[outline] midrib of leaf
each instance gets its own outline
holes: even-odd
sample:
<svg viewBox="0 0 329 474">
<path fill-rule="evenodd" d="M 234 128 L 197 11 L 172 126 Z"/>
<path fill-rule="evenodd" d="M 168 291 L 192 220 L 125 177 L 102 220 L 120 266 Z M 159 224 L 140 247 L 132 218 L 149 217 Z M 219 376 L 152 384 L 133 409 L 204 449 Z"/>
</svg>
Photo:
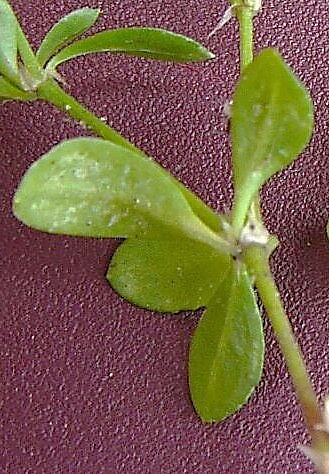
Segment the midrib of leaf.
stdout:
<svg viewBox="0 0 329 474">
<path fill-rule="evenodd" d="M 268 156 L 268 151 L 272 145 L 273 131 L 276 128 L 272 126 L 273 120 L 277 121 L 277 117 L 270 111 L 275 110 L 278 97 L 278 88 L 279 87 L 275 86 L 272 91 L 271 100 L 267 106 L 267 111 L 265 116 L 262 120 L 262 123 L 258 137 L 254 137 L 256 144 L 253 154 L 254 158 L 253 160 L 256 164 L 256 166 L 251 168 L 250 172 L 259 175 L 266 166 L 268 160 L 261 157 L 265 155 Z M 267 125 L 271 123 L 271 126 Z M 266 150 L 266 153 L 263 152 Z"/>
<path fill-rule="evenodd" d="M 236 233 L 240 233 L 245 218 L 253 198 L 257 192 L 259 187 L 262 183 L 262 170 L 264 170 L 266 166 L 267 160 L 262 159 L 262 155 L 264 155 L 264 149 L 268 149 L 266 155 L 269 156 L 270 150 L 270 145 L 272 141 L 273 134 L 272 130 L 276 127 L 265 126 L 267 121 L 278 120 L 271 112 L 278 99 L 278 87 L 276 86 L 271 97 L 271 101 L 268 105 L 265 118 L 263 118 L 259 137 L 262 137 L 261 140 L 255 137 L 256 146 L 253 152 L 253 159 L 256 164 L 255 168 L 250 166 L 249 171 L 247 176 L 244 169 L 242 170 L 243 178 L 239 179 L 239 171 L 237 166 L 235 167 L 237 170 L 237 180 L 235 190 L 234 188 L 235 197 L 233 205 L 232 220 Z M 234 181 L 234 161 L 233 163 L 233 183 Z M 244 159 L 249 160 L 248 155 Z M 238 161 L 242 161 L 240 157 Z"/>
<path fill-rule="evenodd" d="M 228 317 L 230 318 L 225 318 L 224 330 L 221 333 L 219 338 L 220 342 L 219 342 L 217 351 L 212 364 L 209 378 L 207 386 L 207 398 L 209 393 L 213 393 L 214 387 L 216 384 L 216 376 L 215 378 L 211 376 L 216 372 L 215 369 L 221 354 L 223 351 L 223 346 L 224 346 L 223 342 L 227 338 L 223 336 L 229 335 L 231 328 L 231 324 L 226 324 L 226 320 L 232 321 L 232 316 Z M 232 314 L 231 309 L 234 301 L 234 297 L 232 298 L 236 289 L 236 284 L 237 282 L 235 278 L 234 284 L 232 284 L 230 288 L 230 292 L 227 305 L 225 309 L 226 314 Z M 231 270 L 233 275 L 234 270 L 235 269 Z"/>
</svg>

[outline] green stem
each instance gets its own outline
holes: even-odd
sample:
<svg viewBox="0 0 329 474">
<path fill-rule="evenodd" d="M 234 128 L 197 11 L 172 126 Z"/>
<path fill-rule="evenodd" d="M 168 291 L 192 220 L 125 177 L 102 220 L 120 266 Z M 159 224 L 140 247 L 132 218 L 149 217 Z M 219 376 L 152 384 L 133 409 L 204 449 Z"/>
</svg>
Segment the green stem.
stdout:
<svg viewBox="0 0 329 474">
<path fill-rule="evenodd" d="M 242 73 L 245 69 L 253 60 L 253 18 L 255 14 L 255 7 L 252 5 L 243 4 L 236 7 L 236 15 L 239 25 L 239 40 L 240 62 L 240 73 Z M 240 197 L 238 200 L 236 198 L 233 204 L 232 215 L 232 225 L 237 238 L 244 224 L 245 214 L 245 199 Z M 259 194 L 258 192 L 254 198 L 251 206 L 255 214 L 261 219 L 261 214 Z"/>
<path fill-rule="evenodd" d="M 253 58 L 253 21 L 254 11 L 252 7 L 248 6 L 241 6 L 236 8 L 236 14 L 239 24 L 239 28 L 240 42 L 239 46 L 240 52 L 240 70 L 241 72 L 252 62 Z"/>
<path fill-rule="evenodd" d="M 254 246 L 249 248 L 246 252 L 245 257 L 249 272 L 254 278 L 256 288 L 263 303 L 275 335 L 285 359 L 288 370 L 293 382 L 294 387 L 301 406 L 306 424 L 312 439 L 313 446 L 319 446 L 323 447 L 327 442 L 326 437 L 315 428 L 322 423 L 322 418 L 321 410 L 318 404 L 316 396 L 309 378 L 305 363 L 300 349 L 295 338 L 289 321 L 284 310 L 280 296 L 269 267 L 268 256 L 268 252 L 263 248 Z"/>
<path fill-rule="evenodd" d="M 37 90 L 37 95 L 39 99 L 42 99 L 47 101 L 66 113 L 79 122 L 83 124 L 86 128 L 91 130 L 98 136 L 102 138 L 124 147 L 141 155 L 142 152 L 117 132 L 109 127 L 92 113 L 78 102 L 71 96 L 65 92 L 61 88 L 54 80 L 50 79 L 40 85 Z"/>
</svg>

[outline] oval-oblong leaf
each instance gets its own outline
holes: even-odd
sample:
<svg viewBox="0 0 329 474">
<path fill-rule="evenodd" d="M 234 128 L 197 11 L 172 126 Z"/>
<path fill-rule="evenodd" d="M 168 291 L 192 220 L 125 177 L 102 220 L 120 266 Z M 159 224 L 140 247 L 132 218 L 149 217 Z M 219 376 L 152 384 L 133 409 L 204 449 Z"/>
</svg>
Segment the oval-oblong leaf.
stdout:
<svg viewBox="0 0 329 474">
<path fill-rule="evenodd" d="M 42 231 L 78 236 L 105 237 L 136 237 L 150 231 L 160 224 L 187 234 L 193 239 L 209 243 L 219 248 L 224 243 L 221 237 L 204 224 L 194 213 L 172 176 L 153 160 L 143 155 L 138 154 L 105 140 L 92 138 L 78 138 L 62 142 L 31 166 L 24 177 L 14 197 L 13 208 L 15 216 L 27 225 Z"/>
<path fill-rule="evenodd" d="M 294 160 L 307 144 L 312 133 L 313 119 L 312 101 L 309 94 L 304 87 L 283 60 L 277 51 L 271 48 L 262 50 L 254 60 L 245 70 L 238 81 L 233 97 L 231 124 L 233 175 L 235 198 L 233 214 L 241 230 L 252 199 L 262 185 L 272 176 Z"/>
<path fill-rule="evenodd" d="M 36 56 L 41 66 L 44 66 L 51 57 L 61 48 L 87 30 L 95 23 L 100 13 L 100 9 L 95 9 L 84 7 L 70 13 L 53 25 L 42 41 L 37 51 Z"/>
<path fill-rule="evenodd" d="M 14 83 L 18 82 L 17 43 L 17 22 L 14 14 L 8 3 L 6 1 L 0 0 L 0 30 L 1 34 L 0 43 L 0 74 Z"/>
<path fill-rule="evenodd" d="M 219 286 L 215 294 L 209 302 L 207 308 L 194 333 L 191 340 L 189 355 L 189 382 L 191 398 L 196 412 L 204 422 L 216 422 L 224 419 L 239 409 L 246 401 L 258 383 L 262 373 L 264 354 L 264 341 L 261 317 L 245 266 L 238 268 L 234 265 Z"/>
<path fill-rule="evenodd" d="M 79 56 L 99 52 L 123 53 L 129 55 L 173 62 L 188 62 L 208 60 L 214 58 L 214 55 L 199 43 L 182 35 L 158 28 L 138 27 L 130 27 L 109 30 L 101 32 L 75 42 L 63 49 L 49 61 L 47 69 L 53 71 L 59 64 Z"/>
<path fill-rule="evenodd" d="M 126 239 L 118 248 L 112 258 L 107 274 L 107 278 L 112 287 L 125 299 L 138 306 L 151 310 L 163 312 L 175 312 L 183 310 L 194 310 L 206 305 L 214 293 L 220 281 L 226 274 L 231 262 L 231 257 L 227 254 L 221 253 L 206 245 L 182 236 L 159 229 L 159 234 L 141 239 Z"/>
</svg>

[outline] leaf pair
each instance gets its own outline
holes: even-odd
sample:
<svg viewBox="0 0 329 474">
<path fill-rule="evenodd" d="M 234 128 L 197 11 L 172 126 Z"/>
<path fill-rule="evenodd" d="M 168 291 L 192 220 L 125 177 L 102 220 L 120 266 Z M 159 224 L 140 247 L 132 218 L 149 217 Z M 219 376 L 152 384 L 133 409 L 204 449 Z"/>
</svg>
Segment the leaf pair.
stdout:
<svg viewBox="0 0 329 474">
<path fill-rule="evenodd" d="M 33 53 L 29 46 L 25 37 L 12 9 L 6 0 L 0 0 L 0 30 L 1 34 L 0 41 L 0 99 L 9 99 L 26 101 L 35 99 L 36 95 L 29 83 L 31 78 L 34 86 L 34 80 L 38 81 L 42 72 L 35 60 Z M 29 69 L 34 70 L 35 78 L 31 75 Z"/>
<path fill-rule="evenodd" d="M 35 99 L 36 95 L 34 91 L 34 86 L 42 80 L 42 70 L 39 66 L 12 9 L 6 0 L 0 0 L 0 30 L 1 34 L 0 41 L 0 99 L 6 99 L 27 101 Z"/>
<path fill-rule="evenodd" d="M 36 62 L 33 66 L 40 67 L 39 74 L 45 66 L 49 74 L 55 74 L 55 70 L 58 65 L 73 58 L 83 55 L 100 52 L 124 53 L 131 55 L 161 60 L 180 62 L 201 61 L 210 59 L 215 56 L 198 43 L 184 36 L 160 29 L 154 28 L 122 28 L 104 31 L 74 42 L 76 38 L 89 29 L 96 22 L 101 10 L 86 7 L 74 11 L 67 15 L 54 25 L 46 35 L 36 53 Z M 36 98 L 35 92 L 25 92 L 24 78 L 18 66 L 19 40 L 26 41 L 14 14 L 11 8 L 6 0 L 0 0 L 0 29 L 1 33 L 0 50 L 0 99 L 30 100 Z M 23 57 L 24 68 L 28 70 L 31 57 Z M 32 50 L 28 53 L 33 55 Z"/>
<path fill-rule="evenodd" d="M 200 61 L 213 58 L 215 56 L 198 43 L 186 37 L 159 28 L 137 27 L 113 29 L 101 32 L 79 40 L 67 45 L 93 25 L 99 16 L 100 9 L 83 8 L 75 11 L 66 16 L 52 27 L 43 40 L 36 54 L 38 60 L 43 67 L 47 64 L 47 70 L 52 73 L 59 64 L 79 56 L 99 52 L 121 53 L 166 61 Z"/>
<path fill-rule="evenodd" d="M 239 263 L 235 266 L 227 254 L 220 254 L 207 246 L 185 239 L 175 240 L 172 235 L 143 240 L 129 239 L 119 246 L 112 259 L 107 275 L 109 282 L 123 297 L 135 304 L 148 309 L 173 312 L 184 309 L 196 309 L 206 305 L 206 309 L 191 339 L 189 354 L 189 384 L 192 402 L 197 413 L 204 422 L 216 422 L 225 418 L 232 414 L 246 402 L 261 378 L 264 358 L 264 340 L 262 322 L 249 276 L 244 265 Z"/>
<path fill-rule="evenodd" d="M 111 283 L 125 297 L 138 305 L 162 311 L 176 311 L 184 309 L 195 309 L 204 305 L 215 290 L 219 276 L 229 264 L 230 258 L 221 249 L 221 237 L 205 224 L 191 208 L 182 191 L 182 186 L 153 160 L 100 139 L 82 138 L 65 141 L 31 166 L 15 195 L 13 208 L 16 216 L 29 226 L 44 231 L 79 236 L 102 237 L 123 237 L 128 239 L 118 250 L 108 274 Z"/>
</svg>

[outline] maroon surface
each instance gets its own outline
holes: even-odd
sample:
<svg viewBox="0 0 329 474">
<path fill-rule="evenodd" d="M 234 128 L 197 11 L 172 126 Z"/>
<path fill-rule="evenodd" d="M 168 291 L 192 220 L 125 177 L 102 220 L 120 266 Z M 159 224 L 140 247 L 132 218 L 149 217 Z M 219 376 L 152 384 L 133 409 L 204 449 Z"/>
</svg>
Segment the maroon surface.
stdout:
<svg viewBox="0 0 329 474">
<path fill-rule="evenodd" d="M 271 474 L 312 474 L 312 464 L 298 451 L 297 445 L 308 440 L 281 354 L 266 321 L 267 359 L 262 381 L 248 404 L 226 421 L 214 426 L 203 426 L 194 413 L 189 400 L 186 377 L 186 357 L 189 339 L 197 319 L 197 315 L 161 315 L 134 308 L 120 299 L 107 284 L 103 276 L 110 256 L 117 242 L 50 236 L 25 228 L 11 215 L 11 198 L 20 179 L 29 164 L 60 140 L 86 132 L 44 103 L 24 104 L 6 103 L 0 107 L 1 257 L 1 374 L 3 386 L 1 394 L 2 423 L 0 472 L 7 474 L 71 473 L 76 474 L 172 474 L 176 473 Z M 230 205 L 231 193 L 227 133 L 222 108 L 230 96 L 237 69 L 236 25 L 232 22 L 216 36 L 207 41 L 207 36 L 226 8 L 225 0 L 215 0 L 209 5 L 188 0 L 163 1 L 119 0 L 52 1 L 12 0 L 12 4 L 35 47 L 51 24 L 66 13 L 81 6 L 100 6 L 104 13 L 94 29 L 131 25 L 159 26 L 192 36 L 209 46 L 218 56 L 211 64 L 189 67 L 168 65 L 120 57 L 99 56 L 76 60 L 62 68 L 71 93 L 168 168 L 218 211 Z M 264 191 L 264 211 L 269 228 L 280 237 L 282 245 L 273 258 L 273 270 L 320 397 L 328 391 L 329 378 L 328 316 L 329 246 L 323 229 L 329 213 L 328 123 L 329 71 L 328 32 L 328 2 L 309 0 L 301 2 L 268 0 L 256 21 L 256 46 L 275 45 L 310 90 L 315 104 L 316 120 L 315 133 L 310 146 L 294 165 L 273 179 Z"/>
</svg>

